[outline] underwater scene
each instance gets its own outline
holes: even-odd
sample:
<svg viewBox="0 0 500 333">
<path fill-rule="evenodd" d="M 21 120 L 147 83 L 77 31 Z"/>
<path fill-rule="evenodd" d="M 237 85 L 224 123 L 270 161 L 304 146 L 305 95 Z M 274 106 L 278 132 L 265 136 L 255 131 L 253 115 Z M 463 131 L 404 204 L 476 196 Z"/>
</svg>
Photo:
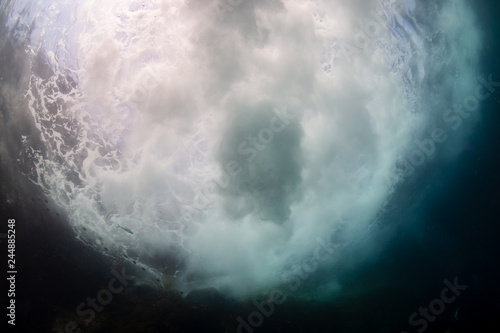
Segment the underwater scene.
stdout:
<svg viewBox="0 0 500 333">
<path fill-rule="evenodd" d="M 500 67 L 498 63 L 499 0 L 112 0 L 0 0 L 0 242 L 2 278 L 0 296 L 3 332 L 83 333 L 87 332 L 136 333 L 399 332 L 499 332 L 500 298 Z"/>
</svg>

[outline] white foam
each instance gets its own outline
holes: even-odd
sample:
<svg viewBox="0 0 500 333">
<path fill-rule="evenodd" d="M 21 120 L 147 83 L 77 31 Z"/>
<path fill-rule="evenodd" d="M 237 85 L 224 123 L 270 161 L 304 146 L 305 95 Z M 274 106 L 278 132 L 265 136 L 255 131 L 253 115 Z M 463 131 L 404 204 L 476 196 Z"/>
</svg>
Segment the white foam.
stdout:
<svg viewBox="0 0 500 333">
<path fill-rule="evenodd" d="M 43 36 L 47 43 L 37 40 L 31 52 L 45 55 L 53 72 L 48 79 L 33 72 L 28 93 L 33 117 L 47 146 L 47 155 L 37 155 L 38 181 L 69 214 L 69 221 L 82 240 L 94 245 L 98 234 L 115 257 L 127 252 L 160 272 L 167 272 L 157 256 L 173 252 L 186 266 L 176 276 L 182 284 L 195 279 L 197 286 L 211 285 L 243 293 L 274 284 L 292 262 L 310 255 L 317 245 L 316 238 L 338 233 L 338 246 L 369 252 L 369 244 L 359 243 L 370 235 L 372 223 L 401 179 L 396 166 L 413 147 L 413 140 L 426 134 L 442 115 L 441 106 L 457 101 L 473 90 L 480 40 L 473 14 L 463 1 L 447 1 L 440 10 L 412 1 L 287 1 L 273 5 L 245 3 L 217 16 L 215 2 L 156 1 L 126 2 L 120 5 L 90 0 L 64 7 L 72 20 L 62 19 L 63 7 L 54 2 Z M 377 24 L 376 36 L 362 43 L 360 34 Z M 417 19 L 426 11 L 437 20 L 425 24 Z M 295 115 L 284 121 L 276 121 L 276 111 Z M 462 72 L 461 80 L 446 80 L 455 70 Z M 253 150 L 250 136 L 260 136 L 260 143 Z M 134 231 L 133 236 L 116 227 L 118 223 Z M 242 171 L 230 178 L 227 173 L 240 166 Z M 427 99 L 437 89 L 442 99 Z M 337 252 L 328 263 L 341 260 Z M 337 291 L 341 288 L 332 281 L 330 289 Z M 345 48 L 357 44 L 354 54 Z M 278 122 L 284 129 L 271 130 Z M 242 154 L 240 144 L 248 149 Z"/>
</svg>

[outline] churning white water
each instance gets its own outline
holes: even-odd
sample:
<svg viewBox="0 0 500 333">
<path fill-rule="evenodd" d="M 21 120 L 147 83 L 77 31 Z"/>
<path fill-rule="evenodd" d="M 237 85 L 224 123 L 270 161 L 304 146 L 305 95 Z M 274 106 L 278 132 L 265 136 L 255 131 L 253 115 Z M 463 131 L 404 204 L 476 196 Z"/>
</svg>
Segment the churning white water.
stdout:
<svg viewBox="0 0 500 333">
<path fill-rule="evenodd" d="M 52 0 L 46 1 L 12 1 L 2 4 L 2 10 L 9 12 L 11 35 L 26 42 L 29 65 L 26 91 L 17 92 L 27 103 L 40 137 L 23 136 L 23 155 L 35 165 L 29 176 L 64 210 L 77 238 L 106 254 L 142 265 L 164 284 L 176 283 L 184 288 L 212 286 L 241 295 L 286 281 L 297 264 L 312 271 L 318 265 L 334 269 L 343 258 L 369 258 L 375 251 L 373 235 L 384 226 L 384 210 L 400 185 L 437 157 L 454 157 L 467 126 L 454 131 L 455 140 L 437 141 L 432 151 L 426 138 L 450 136 L 451 132 L 433 132 L 436 127 L 446 128 L 443 113 L 474 91 L 481 40 L 474 14 L 464 0 L 434 2 L 386 0 L 329 1 L 313 0 L 265 1 L 249 0 L 213 1 L 149 0 L 141 1 Z M 330 280 L 328 291 L 337 292 L 341 287 Z M 44 149 L 32 148 L 39 139 Z M 419 141 L 424 148 L 415 153 Z M 479 115 L 472 112 L 469 122 Z"/>
</svg>

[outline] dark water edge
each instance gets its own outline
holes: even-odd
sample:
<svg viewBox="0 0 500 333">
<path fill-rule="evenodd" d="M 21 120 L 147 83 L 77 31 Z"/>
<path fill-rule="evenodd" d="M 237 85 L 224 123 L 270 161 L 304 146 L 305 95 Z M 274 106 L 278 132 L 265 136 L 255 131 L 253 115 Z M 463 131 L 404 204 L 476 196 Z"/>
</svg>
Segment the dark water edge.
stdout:
<svg viewBox="0 0 500 333">
<path fill-rule="evenodd" d="M 299 300 L 290 295 L 284 304 L 275 306 L 274 312 L 254 332 L 417 332 L 408 322 L 408 316 L 438 297 L 445 286 L 443 279 L 452 281 L 455 277 L 468 288 L 429 325 L 425 332 L 465 332 L 498 331 L 497 319 L 500 314 L 500 172 L 500 103 L 500 90 L 482 104 L 482 120 L 469 140 L 470 148 L 447 166 L 427 169 L 428 177 L 412 184 L 406 200 L 415 203 L 410 208 L 393 212 L 395 224 L 393 235 L 376 258 L 347 275 L 343 296 L 330 303 Z M 83 332 L 236 332 L 239 317 L 246 319 L 256 308 L 252 301 L 235 301 L 213 290 L 198 291 L 186 296 L 174 291 L 160 291 L 137 284 L 130 284 L 85 328 L 75 308 L 88 297 L 94 297 L 113 277 L 112 270 L 120 271 L 123 264 L 98 254 L 75 239 L 62 214 L 39 190 L 22 176 L 15 159 L 16 144 L 10 142 L 18 130 L 24 133 L 35 129 L 18 128 L 9 122 L 6 101 L 0 100 L 2 118 L 0 139 L 13 151 L 0 157 L 0 233 L 6 233 L 6 219 L 16 218 L 16 260 L 18 273 L 16 283 L 16 326 L 13 332 L 59 332 L 71 319 L 80 324 Z M 500 2 L 477 1 L 486 40 L 482 64 L 485 75 L 491 73 L 495 81 L 500 81 L 499 50 L 496 33 L 499 29 Z M 17 68 L 19 54 L 1 52 L 2 68 L 10 68 L 9 75 L 22 77 L 23 68 Z M 2 325 L 6 324 L 4 302 L 6 286 L 3 278 L 0 292 Z M 3 272 L 5 265 L 6 242 L 2 239 L 0 246 Z M 458 321 L 453 317 L 459 307 Z"/>
</svg>

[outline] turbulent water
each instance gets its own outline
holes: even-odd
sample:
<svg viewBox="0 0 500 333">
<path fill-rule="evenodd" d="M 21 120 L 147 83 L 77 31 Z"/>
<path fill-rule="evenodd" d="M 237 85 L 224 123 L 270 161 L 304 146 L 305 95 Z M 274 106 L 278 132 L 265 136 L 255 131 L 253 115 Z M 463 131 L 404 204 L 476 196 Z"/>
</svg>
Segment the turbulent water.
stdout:
<svg viewBox="0 0 500 333">
<path fill-rule="evenodd" d="M 157 278 L 150 280 L 160 288 L 172 283 L 183 288 L 211 286 L 240 295 L 283 283 L 293 285 L 296 274 L 322 269 L 330 274 L 320 287 L 322 297 L 341 291 L 343 286 L 335 281 L 340 267 L 355 267 L 375 255 L 385 232 L 390 233 L 390 207 L 402 196 L 402 187 L 432 164 L 439 167 L 460 152 L 469 128 L 480 119 L 477 104 L 463 99 L 474 94 L 478 81 L 478 59 L 482 44 L 477 21 L 468 1 L 359 1 L 182 1 L 172 0 L 111 2 L 50 0 L 46 1 L 3 1 L 0 7 L 6 18 L 4 47 L 17 52 L 25 70 L 21 83 L 4 79 L 2 89 L 13 122 L 29 121 L 38 131 L 18 134 L 12 138 L 19 149 L 15 157 L 24 175 L 36 184 L 62 209 L 77 238 L 107 255 L 136 263 Z M 451 113 L 456 103 L 465 104 L 463 113 Z"/>
</svg>

